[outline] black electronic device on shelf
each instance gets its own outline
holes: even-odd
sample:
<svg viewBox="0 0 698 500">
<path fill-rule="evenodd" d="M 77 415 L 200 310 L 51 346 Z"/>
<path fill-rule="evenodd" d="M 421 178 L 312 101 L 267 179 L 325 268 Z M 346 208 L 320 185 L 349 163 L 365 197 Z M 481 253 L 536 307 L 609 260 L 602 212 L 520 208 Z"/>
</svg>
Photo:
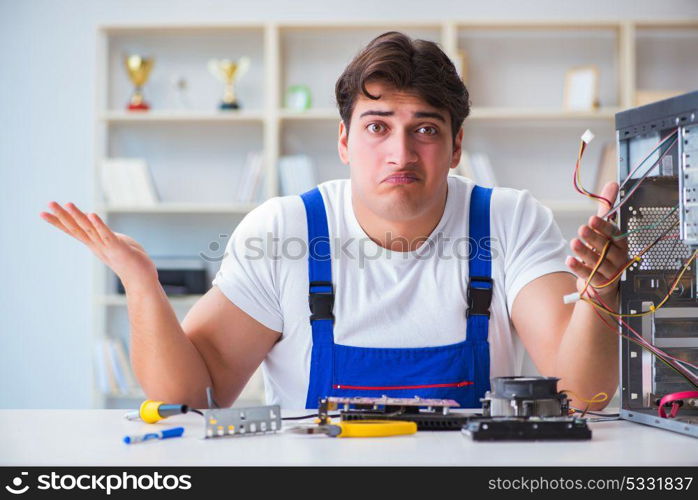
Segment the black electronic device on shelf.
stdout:
<svg viewBox="0 0 698 500">
<path fill-rule="evenodd" d="M 164 290 L 168 296 L 187 295 L 200 295 L 206 293 L 209 287 L 207 271 L 204 263 L 200 258 L 166 257 L 154 257 L 153 260 L 156 266 L 158 273 L 158 279 Z M 117 292 L 121 294 L 126 293 L 121 281 L 117 276 Z"/>
</svg>

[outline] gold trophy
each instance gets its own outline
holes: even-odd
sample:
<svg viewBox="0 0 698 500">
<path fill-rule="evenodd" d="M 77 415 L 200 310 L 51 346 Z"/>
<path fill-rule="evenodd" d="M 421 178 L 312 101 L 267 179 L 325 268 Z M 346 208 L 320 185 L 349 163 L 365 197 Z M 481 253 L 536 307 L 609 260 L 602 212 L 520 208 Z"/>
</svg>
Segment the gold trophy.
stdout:
<svg viewBox="0 0 698 500">
<path fill-rule="evenodd" d="M 151 107 L 143 100 L 142 88 L 148 78 L 154 62 L 154 58 L 149 58 L 138 55 L 127 55 L 124 59 L 126 69 L 129 77 L 135 87 L 128 106 L 128 110 L 147 110 Z"/>
<path fill-rule="evenodd" d="M 249 69 L 250 61 L 249 57 L 242 57 L 236 61 L 225 59 L 211 59 L 208 63 L 208 69 L 217 79 L 225 84 L 225 88 L 223 98 L 219 106 L 220 110 L 235 110 L 241 107 L 240 103 L 236 98 L 234 88 L 234 83 L 242 77 Z"/>
</svg>

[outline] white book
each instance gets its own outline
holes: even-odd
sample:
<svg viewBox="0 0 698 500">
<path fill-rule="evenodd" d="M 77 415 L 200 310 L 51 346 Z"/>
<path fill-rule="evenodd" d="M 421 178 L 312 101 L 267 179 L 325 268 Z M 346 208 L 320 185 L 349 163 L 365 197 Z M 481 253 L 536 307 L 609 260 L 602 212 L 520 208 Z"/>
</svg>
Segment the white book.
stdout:
<svg viewBox="0 0 698 500">
<path fill-rule="evenodd" d="M 107 202 L 112 205 L 123 206 L 151 206 L 157 204 L 158 198 L 152 177 L 145 160 L 136 158 L 106 158 L 102 164 L 102 186 Z"/>
<path fill-rule="evenodd" d="M 283 195 L 295 195 L 300 194 L 309 190 L 316 186 L 316 180 L 312 160 L 306 155 L 293 155 L 280 158 L 279 163 L 279 170 L 281 185 L 281 191 Z"/>
<path fill-rule="evenodd" d="M 121 339 L 112 339 L 113 348 L 116 355 L 116 360 L 123 377 L 127 393 L 138 389 L 139 385 L 136 380 L 131 365 L 124 343 Z"/>
<path fill-rule="evenodd" d="M 100 344 L 101 350 L 102 363 L 105 368 L 105 372 L 108 384 L 109 392 L 117 393 L 119 389 L 114 370 L 113 360 L 112 359 L 109 344 L 105 338 Z"/>
<path fill-rule="evenodd" d="M 461 153 L 461 158 L 459 164 L 454 169 L 450 169 L 449 174 L 454 175 L 462 176 L 474 180 L 474 174 L 472 168 L 470 156 L 468 152 L 463 149 Z"/>
<path fill-rule="evenodd" d="M 94 345 L 94 370 L 99 389 L 103 393 L 107 393 L 110 389 L 107 371 L 107 366 L 104 361 L 102 341 L 97 341 Z"/>
<path fill-rule="evenodd" d="M 130 159 L 125 164 L 131 189 L 135 199 L 134 204 L 140 206 L 153 206 L 158 203 L 158 199 L 151 173 L 145 160 L 141 159 Z"/>
<path fill-rule="evenodd" d="M 471 162 L 471 167 L 474 175 L 474 179 L 477 184 L 484 187 L 496 187 L 498 184 L 492 167 L 488 155 L 484 153 L 473 153 L 470 158 Z"/>
<path fill-rule="evenodd" d="M 314 166 L 310 157 L 304 156 L 302 159 L 302 164 L 299 170 L 300 175 L 298 176 L 299 188 L 299 193 L 305 192 L 317 186 L 317 181 L 314 169 Z"/>
<path fill-rule="evenodd" d="M 264 157 L 263 152 L 259 152 L 257 156 L 250 192 L 250 196 L 247 202 L 255 202 L 261 200 L 261 190 L 263 185 L 264 173 Z"/>
<path fill-rule="evenodd" d="M 237 185 L 237 189 L 235 197 L 236 201 L 240 202 L 244 202 L 247 195 L 248 188 L 249 182 L 250 184 L 251 169 L 253 158 L 253 152 L 248 152 L 243 169 Z"/>
<path fill-rule="evenodd" d="M 133 198 L 132 193 L 129 188 L 126 170 L 120 167 L 123 165 L 117 159 L 105 159 L 102 164 L 101 179 L 102 188 L 107 202 L 112 205 L 131 205 Z"/>
<path fill-rule="evenodd" d="M 279 189 L 281 195 L 286 195 L 291 194 L 292 186 L 292 166 L 293 161 L 290 156 L 284 156 L 279 159 L 278 171 L 279 173 Z"/>
<path fill-rule="evenodd" d="M 128 392 L 128 387 L 123 369 L 119 362 L 118 356 L 116 352 L 116 347 L 115 342 L 111 339 L 107 339 L 106 342 L 109 358 L 116 383 L 118 392 L 123 394 Z"/>
<path fill-rule="evenodd" d="M 263 153 L 254 151 L 248 154 L 242 178 L 238 187 L 237 200 L 243 203 L 248 203 L 254 201 L 256 198 L 258 184 L 263 168 Z"/>
</svg>

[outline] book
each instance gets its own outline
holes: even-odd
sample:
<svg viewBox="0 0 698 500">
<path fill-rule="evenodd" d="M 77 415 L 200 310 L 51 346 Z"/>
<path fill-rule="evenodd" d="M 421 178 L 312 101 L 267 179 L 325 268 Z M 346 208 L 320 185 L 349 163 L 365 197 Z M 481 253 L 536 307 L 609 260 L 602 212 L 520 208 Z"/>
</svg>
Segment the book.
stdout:
<svg viewBox="0 0 698 500">
<path fill-rule="evenodd" d="M 119 164 L 111 158 L 103 161 L 101 173 L 101 179 L 102 189 L 107 203 L 114 205 L 131 205 L 132 201 L 132 195 L 128 186 L 125 171 L 118 168 Z"/>
<path fill-rule="evenodd" d="M 141 206 L 154 206 L 159 202 L 150 170 L 145 160 L 139 159 L 138 160 L 130 161 L 126 163 L 129 182 L 135 198 L 135 204 Z"/>
<path fill-rule="evenodd" d="M 123 392 L 130 393 L 139 389 L 139 385 L 135 379 L 125 344 L 122 339 L 109 339 L 112 349 L 118 370 L 121 374 L 122 385 L 121 385 Z"/>
<path fill-rule="evenodd" d="M 461 153 L 461 158 L 459 164 L 454 168 L 449 170 L 449 175 L 456 175 L 465 177 L 474 180 L 474 174 L 472 168 L 470 156 L 468 152 L 463 149 Z"/>
<path fill-rule="evenodd" d="M 253 151 L 248 153 L 243 171 L 236 194 L 236 201 L 240 203 L 248 203 L 258 201 L 260 197 L 260 187 L 262 183 L 264 162 L 264 157 L 263 152 Z"/>
<path fill-rule="evenodd" d="M 128 387 L 126 379 L 126 375 L 119 361 L 116 351 L 115 342 L 111 339 L 106 339 L 105 342 L 109 360 L 109 365 L 112 371 L 114 379 L 116 383 L 116 392 L 123 394 L 128 393 Z"/>
<path fill-rule="evenodd" d="M 136 392 L 142 392 L 133 372 L 125 346 L 124 342 L 119 339 L 105 338 L 97 341 L 94 348 L 95 364 L 95 375 L 100 391 L 106 394 L 132 394 Z"/>
<path fill-rule="evenodd" d="M 260 201 L 263 197 L 262 191 L 264 175 L 264 156 L 263 152 L 258 152 L 255 156 L 255 162 L 251 177 L 250 186 L 247 199 L 248 202 L 255 202 Z"/>
<path fill-rule="evenodd" d="M 106 393 L 110 391 L 110 385 L 107 370 L 107 366 L 104 360 L 102 341 L 99 341 L 94 344 L 94 350 L 93 354 L 94 358 L 94 367 L 95 375 L 99 389 L 102 393 Z"/>
<path fill-rule="evenodd" d="M 498 183 L 489 159 L 488 155 L 484 153 L 473 153 L 470 156 L 470 165 L 474 176 L 473 180 L 479 185 L 485 187 L 494 187 L 498 186 Z"/>
<path fill-rule="evenodd" d="M 134 158 L 108 158 L 103 160 L 101 173 L 102 187 L 106 200 L 110 205 L 125 206 L 152 206 L 157 204 L 159 199 L 149 167 L 144 159 Z"/>
<path fill-rule="evenodd" d="M 282 195 L 294 195 L 301 194 L 315 187 L 317 183 L 311 158 L 306 155 L 290 155 L 279 158 L 279 172 Z"/>
<path fill-rule="evenodd" d="M 109 345 L 107 339 L 103 339 L 99 344 L 100 355 L 98 360 L 103 368 L 106 381 L 107 390 L 103 392 L 119 393 L 119 388 L 115 373 L 114 371 L 112 358 Z"/>
</svg>

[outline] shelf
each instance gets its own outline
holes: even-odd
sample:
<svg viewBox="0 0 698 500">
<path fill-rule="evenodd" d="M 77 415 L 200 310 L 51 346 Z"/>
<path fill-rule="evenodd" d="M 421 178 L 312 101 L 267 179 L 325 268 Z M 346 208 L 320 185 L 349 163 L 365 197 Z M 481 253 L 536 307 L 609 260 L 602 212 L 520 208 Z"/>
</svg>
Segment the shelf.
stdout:
<svg viewBox="0 0 698 500">
<path fill-rule="evenodd" d="M 315 109 L 311 108 L 312 109 L 296 111 L 296 110 L 283 109 L 279 111 L 279 117 L 283 120 L 340 120 L 340 116 L 337 109 L 329 108 L 319 108 Z"/>
<path fill-rule="evenodd" d="M 527 20 L 515 21 L 496 19 L 474 19 L 466 21 L 456 21 L 456 25 L 457 29 L 488 30 L 494 29 L 499 30 L 551 30 L 555 29 L 572 30 L 592 30 L 615 29 L 619 28 L 620 22 L 613 20 L 588 20 L 584 19 L 566 20 L 541 20 L 531 21 Z"/>
<path fill-rule="evenodd" d="M 104 112 L 100 115 L 100 119 L 107 123 L 140 123 L 145 122 L 149 123 L 162 122 L 262 122 L 265 114 L 261 111 L 251 110 L 227 111 L 205 111 L 171 110 L 131 111 L 122 110 L 124 111 L 110 111 Z"/>
<path fill-rule="evenodd" d="M 636 28 L 698 28 L 698 20 L 694 19 L 689 19 L 681 18 L 679 19 L 657 19 L 637 20 L 635 23 Z"/>
<path fill-rule="evenodd" d="M 190 306 L 197 302 L 203 295 L 195 294 L 197 295 L 190 295 L 174 296 L 168 297 L 170 303 L 174 306 Z M 106 295 L 102 295 L 99 300 L 101 304 L 109 306 L 126 306 L 127 304 L 126 296 L 121 294 L 108 294 Z"/>
<path fill-rule="evenodd" d="M 549 108 L 520 108 L 508 107 L 504 108 L 488 107 L 473 107 L 467 120 L 580 120 L 591 119 L 608 120 L 613 119 L 620 108 L 605 108 L 587 111 L 568 111 L 563 109 Z M 283 109 L 279 111 L 279 118 L 283 120 L 340 120 L 339 112 L 335 109 L 327 108 L 320 108 L 303 111 L 296 111 Z"/>
<path fill-rule="evenodd" d="M 243 204 L 216 204 L 194 203 L 161 203 L 153 206 L 103 206 L 99 211 L 106 213 L 160 213 L 164 214 L 189 213 L 197 213 L 202 214 L 206 213 L 227 214 L 245 214 L 259 205 L 255 203 Z"/>
<path fill-rule="evenodd" d="M 153 24 L 149 23 L 111 24 L 98 25 L 98 29 L 106 34 L 114 36 L 126 35 L 153 34 L 175 34 L 179 35 L 188 34 L 194 34 L 243 30 L 256 30 L 260 31 L 265 28 L 265 24 L 257 22 L 253 22 L 237 21 L 239 22 L 215 23 L 210 23 L 206 22 L 181 24 L 179 23 L 169 23 Z"/>
<path fill-rule="evenodd" d="M 245 214 L 254 208 L 257 205 L 243 206 L 215 205 L 181 204 L 172 204 L 172 206 L 156 207 L 110 207 L 101 210 L 107 213 L 181 213 L 185 214 L 200 213 L 222 213 Z M 556 212 L 579 212 L 595 210 L 596 205 L 588 202 L 570 202 L 554 200 L 539 200 L 545 205 L 549 207 Z"/>
<path fill-rule="evenodd" d="M 145 393 L 141 391 L 135 392 L 128 392 L 124 393 L 120 392 L 115 392 L 111 391 L 113 392 L 108 392 L 103 394 L 108 398 L 115 399 L 140 399 L 142 400 L 147 399 Z"/>
<path fill-rule="evenodd" d="M 596 213 L 597 208 L 597 204 L 587 201 L 581 201 L 575 202 L 556 200 L 548 200 L 543 199 L 539 200 L 541 204 L 549 208 L 554 212 L 560 214 L 572 214 L 581 213 L 579 214 L 587 213 L 590 215 Z"/>
<path fill-rule="evenodd" d="M 264 120 L 264 113 L 257 111 L 219 112 L 167 111 L 130 112 L 125 111 L 112 111 L 101 114 L 100 118 L 107 123 L 176 122 L 260 122 Z M 595 119 L 612 119 L 621 108 L 605 108 L 597 110 L 583 111 L 567 111 L 562 109 L 548 108 L 520 108 L 472 107 L 469 119 L 474 120 L 494 120 L 519 119 L 545 120 L 568 119 L 572 120 Z M 285 109 L 278 110 L 278 115 L 281 120 L 340 120 L 339 111 L 330 107 L 298 111 Z"/>
<path fill-rule="evenodd" d="M 516 108 L 508 107 L 504 108 L 488 107 L 473 107 L 467 120 L 574 120 L 583 120 L 590 119 L 609 120 L 614 118 L 616 113 L 620 111 L 620 108 L 604 108 L 596 110 L 584 111 L 568 111 L 563 109 L 549 108 Z"/>
</svg>

